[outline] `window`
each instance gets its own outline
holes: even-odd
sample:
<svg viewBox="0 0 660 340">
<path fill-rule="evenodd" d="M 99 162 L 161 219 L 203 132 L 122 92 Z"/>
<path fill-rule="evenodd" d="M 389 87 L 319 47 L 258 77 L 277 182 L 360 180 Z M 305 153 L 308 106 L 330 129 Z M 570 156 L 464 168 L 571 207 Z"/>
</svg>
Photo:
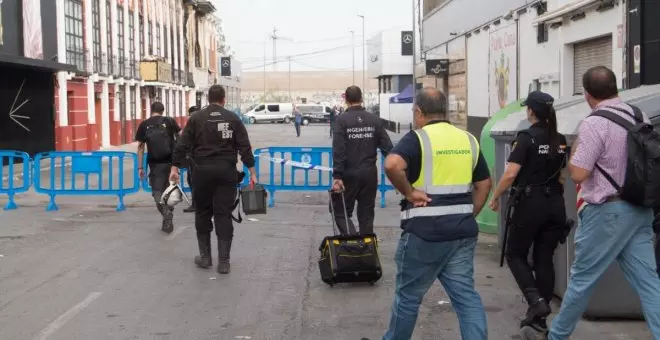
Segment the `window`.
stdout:
<svg viewBox="0 0 660 340">
<path fill-rule="evenodd" d="M 144 29 L 144 19 L 142 15 L 140 15 L 139 18 L 139 29 L 138 33 L 139 49 L 139 54 L 138 59 L 142 59 L 145 54 L 145 49 L 144 42 L 145 44 L 144 37 L 144 33 L 143 35 Z"/>
<path fill-rule="evenodd" d="M 135 61 L 136 57 L 135 40 L 135 30 L 133 17 L 133 13 L 129 12 L 128 22 L 129 36 L 129 54 L 130 76 L 135 79 Z"/>
<path fill-rule="evenodd" d="M 83 8 L 81 0 L 67 0 L 65 8 L 65 42 L 66 60 L 67 64 L 74 65 L 80 70 L 85 70 L 85 55 L 83 33 Z"/>
<path fill-rule="evenodd" d="M 149 55 L 153 55 L 154 51 L 153 46 L 153 28 L 152 21 L 149 21 L 148 24 L 148 29 L 147 33 L 148 37 L 148 51 Z"/>
<path fill-rule="evenodd" d="M 253 111 L 258 112 L 262 111 L 266 108 L 265 107 L 264 105 L 260 105 Z"/>
<path fill-rule="evenodd" d="M 161 53 L 161 47 L 160 42 L 161 44 L 160 24 L 156 24 L 155 39 L 155 45 L 156 55 L 158 56 L 162 56 Z"/>
<path fill-rule="evenodd" d="M 125 59 L 126 57 L 124 41 L 124 26 L 123 28 L 124 20 L 123 6 L 117 6 L 117 30 L 118 52 L 118 65 L 119 69 L 117 70 L 119 75 L 124 75 L 125 65 Z"/>
<path fill-rule="evenodd" d="M 549 32 L 548 25 L 544 23 L 539 23 L 537 27 L 537 43 L 540 44 L 548 41 Z"/>
<path fill-rule="evenodd" d="M 106 16 L 107 40 L 108 62 L 108 73 L 114 73 L 114 58 L 112 51 L 113 51 L 112 46 L 112 37 L 111 14 L 111 8 L 110 1 L 105 0 L 106 2 Z"/>
<path fill-rule="evenodd" d="M 97 73 L 101 72 L 102 58 L 101 44 L 100 11 L 100 0 L 92 0 L 92 8 L 93 48 L 93 58 L 94 72 Z"/>
<path fill-rule="evenodd" d="M 279 112 L 280 110 L 279 105 L 268 105 L 267 110 L 269 112 Z"/>
<path fill-rule="evenodd" d="M 163 51 L 164 55 L 163 56 L 164 58 L 168 58 L 169 54 L 169 47 L 168 42 L 169 30 L 166 25 L 163 25 L 164 34 L 163 37 L 164 42 L 163 40 L 164 47 Z"/>
</svg>

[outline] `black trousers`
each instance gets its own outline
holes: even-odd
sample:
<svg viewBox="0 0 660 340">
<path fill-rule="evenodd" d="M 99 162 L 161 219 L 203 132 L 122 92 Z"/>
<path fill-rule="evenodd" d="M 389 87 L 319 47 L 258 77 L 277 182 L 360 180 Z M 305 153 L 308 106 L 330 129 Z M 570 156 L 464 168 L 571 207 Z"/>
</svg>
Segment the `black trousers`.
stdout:
<svg viewBox="0 0 660 340">
<path fill-rule="evenodd" d="M 551 193 L 547 195 L 540 190 L 528 196 L 523 195 L 520 202 L 515 209 L 510 228 L 507 243 L 506 255 L 507 263 L 519 287 L 528 301 L 542 297 L 547 301 L 551 301 L 553 294 L 555 279 L 554 265 L 553 261 L 554 253 L 560 241 L 565 230 L 566 214 L 563 196 L 558 193 Z M 528 260 L 530 248 L 533 244 L 533 264 L 531 267 Z"/>
<path fill-rule="evenodd" d="M 346 207 L 346 215 L 344 212 L 343 204 L 341 200 L 342 194 L 333 194 L 331 202 L 335 213 L 335 220 L 339 229 L 342 234 L 348 234 L 348 226 L 355 231 L 355 227 L 351 219 L 357 202 L 357 216 L 360 234 L 370 234 L 374 232 L 375 200 L 378 187 L 378 175 L 377 168 L 366 169 L 354 174 L 346 174 L 343 179 L 345 189 L 344 196 Z"/>
<path fill-rule="evenodd" d="M 191 189 L 192 191 L 193 185 L 193 170 L 194 172 L 192 164 L 191 164 L 188 166 L 186 179 L 188 185 Z M 193 205 L 194 203 L 194 195 L 193 197 Z"/>
<path fill-rule="evenodd" d="M 169 186 L 169 177 L 171 169 L 171 163 L 154 163 L 148 163 L 149 174 L 148 172 L 149 183 L 152 189 L 152 195 L 157 204 L 159 202 L 165 189 Z"/>
<path fill-rule="evenodd" d="M 213 230 L 215 222 L 215 231 L 219 240 L 231 240 L 233 237 L 233 222 L 231 217 L 237 193 L 236 182 L 237 172 L 234 165 L 233 171 L 236 172 L 235 176 L 228 173 L 233 170 L 225 166 L 219 167 L 214 166 L 210 167 L 199 166 L 195 168 L 192 194 L 196 205 L 195 220 L 195 227 L 198 234 L 210 233 Z"/>
</svg>

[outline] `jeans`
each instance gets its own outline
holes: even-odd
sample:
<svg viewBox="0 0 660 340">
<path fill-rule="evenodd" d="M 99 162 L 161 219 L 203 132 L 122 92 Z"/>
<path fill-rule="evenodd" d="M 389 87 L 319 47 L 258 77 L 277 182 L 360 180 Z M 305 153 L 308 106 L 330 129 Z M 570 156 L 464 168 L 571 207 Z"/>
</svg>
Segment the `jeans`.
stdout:
<svg viewBox="0 0 660 340">
<path fill-rule="evenodd" d="M 425 295 L 436 279 L 440 281 L 448 295 L 458 317 L 463 340 L 487 340 L 487 324 L 485 312 L 481 299 L 474 286 L 474 263 L 475 249 L 477 241 L 477 237 L 444 242 L 428 242 L 411 233 L 406 233 L 400 238 L 395 258 L 397 269 L 395 292 L 389 328 L 382 340 L 406 340 L 411 339 L 418 315 L 420 305 Z"/>
<path fill-rule="evenodd" d="M 301 124 L 297 122 L 294 124 L 297 136 L 298 137 L 300 137 L 300 130 Z"/>
<path fill-rule="evenodd" d="M 567 340 L 575 328 L 588 303 L 594 288 L 599 279 L 614 261 L 618 261 L 625 277 L 639 296 L 642 303 L 643 312 L 654 340 L 660 340 L 660 280 L 657 273 L 653 245 L 652 214 L 651 209 L 640 208 L 623 201 L 618 201 L 597 205 L 588 205 L 579 213 L 580 224 L 575 234 L 575 257 L 571 270 L 570 278 L 559 313 L 553 320 L 548 340 Z M 612 293 L 616 294 L 616 287 L 611 287 Z"/>
</svg>

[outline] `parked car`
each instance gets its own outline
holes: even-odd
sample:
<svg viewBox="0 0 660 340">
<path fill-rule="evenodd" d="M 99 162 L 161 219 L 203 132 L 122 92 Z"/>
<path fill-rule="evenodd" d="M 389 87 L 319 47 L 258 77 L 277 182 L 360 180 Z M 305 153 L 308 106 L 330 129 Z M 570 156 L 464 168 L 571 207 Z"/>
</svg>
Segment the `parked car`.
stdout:
<svg viewBox="0 0 660 340">
<path fill-rule="evenodd" d="M 292 120 L 293 105 L 290 103 L 262 103 L 257 105 L 245 114 L 251 124 L 267 122 L 290 123 Z"/>
<path fill-rule="evenodd" d="M 311 122 L 316 123 L 324 123 L 329 122 L 331 113 L 333 112 L 331 107 L 319 104 L 298 104 L 297 107 L 304 117 L 303 121 L 303 125 L 307 125 Z"/>
</svg>

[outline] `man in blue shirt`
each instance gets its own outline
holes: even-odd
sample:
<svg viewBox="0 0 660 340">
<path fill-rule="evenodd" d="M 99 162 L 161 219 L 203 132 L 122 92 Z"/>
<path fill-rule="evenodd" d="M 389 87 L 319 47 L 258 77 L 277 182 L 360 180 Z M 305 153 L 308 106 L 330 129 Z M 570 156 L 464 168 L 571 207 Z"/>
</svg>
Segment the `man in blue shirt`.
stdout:
<svg viewBox="0 0 660 340">
<path fill-rule="evenodd" d="M 302 114 L 295 105 L 293 109 L 294 119 L 295 128 L 297 136 L 298 137 L 300 137 L 300 129 L 302 122 L 303 118 Z"/>
<path fill-rule="evenodd" d="M 439 280 L 449 297 L 458 317 L 463 340 L 487 340 L 487 332 L 485 311 L 474 281 L 474 258 L 478 232 L 478 226 L 475 217 L 485 205 L 491 186 L 489 170 L 475 137 L 463 130 L 455 127 L 447 120 L 447 98 L 435 88 L 426 88 L 419 93 L 415 101 L 414 110 L 415 130 L 405 135 L 390 153 L 385 161 L 385 170 L 394 187 L 406 198 L 402 201 L 401 226 L 403 230 L 395 257 L 397 268 L 394 301 L 389 329 L 382 340 L 407 340 L 412 337 L 421 303 L 424 296 L 435 280 Z M 423 149 L 420 139 L 424 141 Z"/>
</svg>

